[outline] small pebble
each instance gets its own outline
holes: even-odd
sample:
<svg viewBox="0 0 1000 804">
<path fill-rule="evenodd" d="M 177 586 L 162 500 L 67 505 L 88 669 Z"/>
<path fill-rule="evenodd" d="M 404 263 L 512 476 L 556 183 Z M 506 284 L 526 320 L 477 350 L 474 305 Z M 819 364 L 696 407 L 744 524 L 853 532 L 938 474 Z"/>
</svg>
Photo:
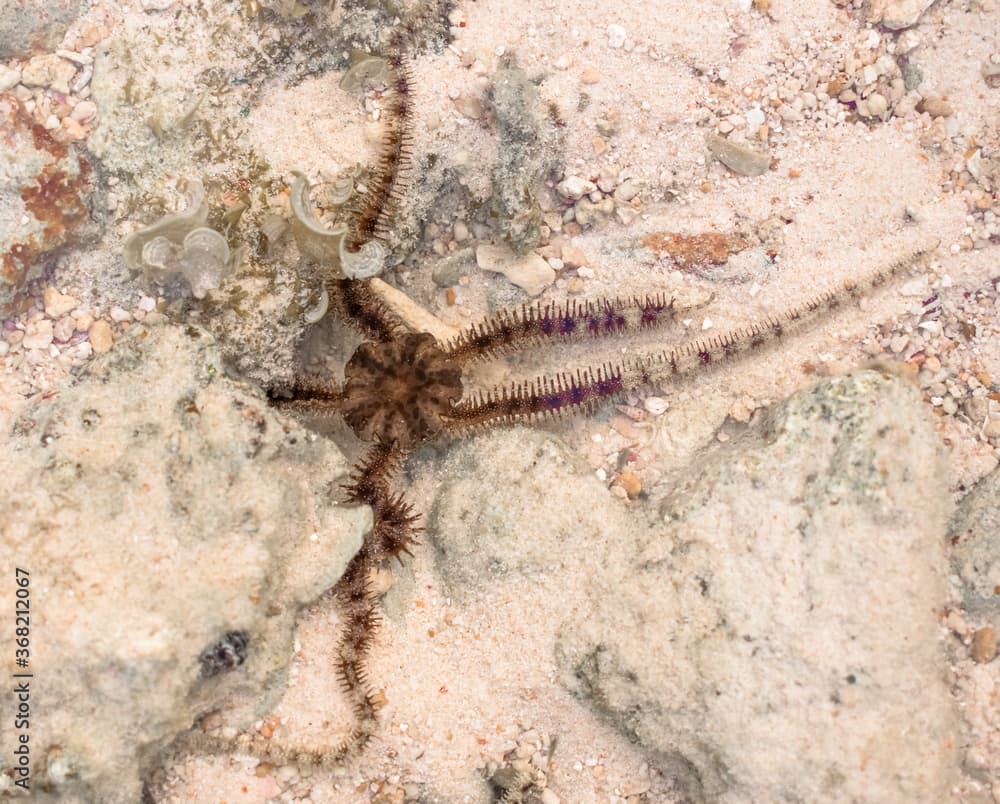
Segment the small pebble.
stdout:
<svg viewBox="0 0 1000 804">
<path fill-rule="evenodd" d="M 579 268 L 588 264 L 588 260 L 585 254 L 581 249 L 568 245 L 563 245 L 561 252 L 561 258 L 565 267 L 570 268 Z"/>
<path fill-rule="evenodd" d="M 627 178 L 615 189 L 614 194 L 615 200 L 627 203 L 633 200 L 639 193 L 641 189 L 639 182 L 631 178 Z"/>
<path fill-rule="evenodd" d="M 555 272 L 543 257 L 534 253 L 520 257 L 503 247 L 483 244 L 476 248 L 476 262 L 481 269 L 502 274 L 509 280 L 533 296 L 537 296 L 555 280 Z"/>
<path fill-rule="evenodd" d="M 607 27 L 608 41 L 609 46 L 614 49 L 620 48 L 624 45 L 626 38 L 626 31 L 624 27 L 618 24 L 612 24 Z"/>
<path fill-rule="evenodd" d="M 71 317 L 65 316 L 57 321 L 53 328 L 54 339 L 63 342 L 68 341 L 73 335 L 75 328 L 75 322 Z"/>
<path fill-rule="evenodd" d="M 111 327 L 109 323 L 103 320 L 95 320 L 88 330 L 88 338 L 95 354 L 102 354 L 108 352 L 111 348 L 113 344 L 113 337 Z"/>
<path fill-rule="evenodd" d="M 97 107 L 94 102 L 85 100 L 77 104 L 73 109 L 70 116 L 72 119 L 81 124 L 85 124 L 90 122 L 97 116 Z"/>
<path fill-rule="evenodd" d="M 75 309 L 78 305 L 78 300 L 71 296 L 60 293 L 56 288 L 50 286 L 45 288 L 43 296 L 44 307 L 46 315 L 54 319 L 59 318 Z"/>
<path fill-rule="evenodd" d="M 654 396 L 649 396 L 643 402 L 643 408 L 654 416 L 659 416 L 666 412 L 669 406 L 667 400 Z"/>
<path fill-rule="evenodd" d="M 73 316 L 75 323 L 75 328 L 77 332 L 87 332 L 94 321 L 93 317 L 90 314 L 77 312 L 77 314 Z"/>
<path fill-rule="evenodd" d="M 79 141 L 85 139 L 88 133 L 87 129 L 77 121 L 70 117 L 63 117 L 59 123 L 65 137 L 73 141 Z"/>
<path fill-rule="evenodd" d="M 930 96 L 923 99 L 917 106 L 918 112 L 925 112 L 934 118 L 941 117 L 949 117 L 953 115 L 954 111 L 950 104 L 942 98 L 938 96 Z"/>
<path fill-rule="evenodd" d="M 580 79 L 582 83 L 590 85 L 597 84 L 600 80 L 600 73 L 595 69 L 591 67 L 587 67 L 581 74 Z"/>
<path fill-rule="evenodd" d="M 709 134 L 707 138 L 707 144 L 710 151 L 724 164 L 736 173 L 746 176 L 759 176 L 769 171 L 771 159 L 768 155 L 714 134 Z"/>
<path fill-rule="evenodd" d="M 480 119 L 483 115 L 483 108 L 482 103 L 478 97 L 470 96 L 463 96 L 455 102 L 456 107 L 461 114 L 468 118 L 475 119 Z"/>
<path fill-rule="evenodd" d="M 64 94 L 70 94 L 69 82 L 75 77 L 76 67 L 70 62 L 54 54 L 46 54 L 33 57 L 23 66 L 21 74 L 21 83 L 28 87 L 47 87 Z"/>
<path fill-rule="evenodd" d="M 560 195 L 569 200 L 577 200 L 597 189 L 594 183 L 577 176 L 568 176 L 556 186 L 556 190 Z"/>
<path fill-rule="evenodd" d="M 21 74 L 19 70 L 0 64 L 0 92 L 5 92 L 16 86 L 21 81 Z"/>
<path fill-rule="evenodd" d="M 868 116 L 873 117 L 880 117 L 884 115 L 888 108 L 888 103 L 885 97 L 876 92 L 871 94 L 867 99 Z"/>
<path fill-rule="evenodd" d="M 22 343 L 25 349 L 43 349 L 48 347 L 52 343 L 53 337 L 53 321 L 44 319 L 32 324 L 26 329 Z"/>
<path fill-rule="evenodd" d="M 642 490 L 642 484 L 640 478 L 632 472 L 624 472 L 620 474 L 617 482 L 625 491 L 629 499 L 634 499 L 638 497 Z"/>
<path fill-rule="evenodd" d="M 985 664 L 990 662 L 997 656 L 997 645 L 995 628 L 991 624 L 978 629 L 974 632 L 971 647 L 971 656 L 976 663 Z"/>
</svg>

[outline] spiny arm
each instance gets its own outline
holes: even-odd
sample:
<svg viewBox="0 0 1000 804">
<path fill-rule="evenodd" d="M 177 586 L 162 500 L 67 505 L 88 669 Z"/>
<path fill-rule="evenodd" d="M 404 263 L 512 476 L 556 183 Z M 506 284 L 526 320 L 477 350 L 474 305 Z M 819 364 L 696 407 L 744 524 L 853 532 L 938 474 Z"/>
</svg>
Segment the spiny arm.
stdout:
<svg viewBox="0 0 1000 804">
<path fill-rule="evenodd" d="M 367 281 L 346 279 L 328 281 L 327 286 L 331 308 L 336 310 L 340 317 L 352 325 L 362 336 L 386 343 L 406 330 L 403 325 L 387 306 L 369 287 Z"/>
<path fill-rule="evenodd" d="M 330 416 L 337 412 L 339 404 L 343 398 L 343 388 L 334 382 L 308 379 L 300 379 L 284 390 L 291 394 L 290 398 L 271 393 L 270 401 L 272 406 L 281 410 L 318 417 Z"/>
<path fill-rule="evenodd" d="M 459 432 L 494 424 L 509 424 L 532 421 L 548 416 L 556 418 L 566 413 L 587 411 L 626 392 L 669 378 L 690 373 L 758 349 L 808 325 L 820 317 L 886 283 L 930 254 L 937 247 L 936 243 L 874 271 L 861 280 L 847 280 L 839 287 L 822 292 L 804 303 L 776 316 L 768 317 L 722 334 L 693 340 L 672 349 L 570 374 L 543 377 L 486 393 L 456 404 L 448 420 L 446 429 Z"/>
<path fill-rule="evenodd" d="M 708 365 L 734 359 L 748 352 L 757 350 L 788 335 L 806 328 L 820 318 L 848 303 L 856 301 L 900 275 L 910 270 L 936 250 L 938 243 L 933 244 L 907 254 L 888 265 L 880 267 L 858 280 L 848 279 L 839 286 L 823 291 L 801 304 L 775 316 L 770 316 L 721 334 L 695 339 L 672 349 L 626 361 L 622 367 L 623 384 L 628 388 L 669 378 L 679 374 L 686 374 Z"/>
<path fill-rule="evenodd" d="M 568 340 L 630 334 L 670 324 L 675 318 L 674 301 L 662 294 L 642 298 L 620 299 L 598 299 L 560 303 L 540 303 L 524 306 L 519 310 L 503 310 L 479 324 L 468 328 L 444 347 L 450 356 L 463 362 L 489 358 L 540 345 L 551 340 Z"/>
</svg>

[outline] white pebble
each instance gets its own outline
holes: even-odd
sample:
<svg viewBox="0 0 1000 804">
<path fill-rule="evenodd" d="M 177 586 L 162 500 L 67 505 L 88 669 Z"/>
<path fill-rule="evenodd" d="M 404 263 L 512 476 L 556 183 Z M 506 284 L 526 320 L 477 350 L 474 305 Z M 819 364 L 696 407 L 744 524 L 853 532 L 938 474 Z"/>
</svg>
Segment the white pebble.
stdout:
<svg viewBox="0 0 1000 804">
<path fill-rule="evenodd" d="M 756 107 L 747 112 L 745 116 L 747 125 L 752 128 L 757 128 L 764 124 L 766 118 L 764 112 L 760 108 Z"/>
<path fill-rule="evenodd" d="M 596 184 L 577 176 L 568 176 L 556 186 L 557 192 L 565 198 L 571 200 L 577 200 L 597 189 Z"/>
<path fill-rule="evenodd" d="M 0 92 L 4 92 L 10 90 L 20 82 L 21 74 L 20 70 L 11 68 L 0 63 Z"/>
<path fill-rule="evenodd" d="M 123 322 L 131 320 L 132 317 L 130 313 L 120 306 L 113 306 L 109 313 L 112 320 L 116 322 Z"/>
<path fill-rule="evenodd" d="M 607 27 L 609 46 L 614 49 L 620 48 L 624 45 L 626 37 L 626 32 L 624 27 L 618 24 L 612 24 Z"/>
<path fill-rule="evenodd" d="M 72 119 L 82 124 L 88 123 L 96 117 L 97 113 L 97 107 L 95 102 L 85 100 L 78 103 L 73 109 L 70 115 Z"/>
<path fill-rule="evenodd" d="M 659 416 L 666 412 L 669 407 L 669 403 L 664 398 L 653 396 L 649 396 L 643 402 L 643 406 L 645 410 L 655 416 Z"/>
</svg>

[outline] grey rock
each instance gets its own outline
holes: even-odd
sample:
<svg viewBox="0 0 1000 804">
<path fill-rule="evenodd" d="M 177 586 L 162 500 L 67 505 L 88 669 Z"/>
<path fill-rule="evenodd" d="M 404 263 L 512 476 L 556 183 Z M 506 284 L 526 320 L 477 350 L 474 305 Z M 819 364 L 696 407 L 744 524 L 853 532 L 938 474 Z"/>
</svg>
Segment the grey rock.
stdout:
<svg viewBox="0 0 1000 804">
<path fill-rule="evenodd" d="M 651 492 L 659 501 L 659 524 L 637 542 L 620 533 L 608 537 L 624 557 L 588 582 L 591 603 L 564 624 L 556 652 L 566 686 L 582 696 L 645 749 L 663 770 L 685 782 L 692 799 L 707 801 L 935 802 L 945 800 L 955 778 L 958 735 L 945 679 L 947 667 L 939 642 L 937 611 L 947 596 L 943 547 L 949 495 L 940 447 L 915 391 L 899 380 L 865 372 L 828 382 L 792 398 L 726 444 L 713 443 L 702 451 L 696 466 L 677 473 Z"/>
<path fill-rule="evenodd" d="M 770 156 L 747 146 L 711 133 L 706 139 L 708 147 L 712 154 L 733 171 L 743 176 L 758 176 L 767 172 L 770 167 Z"/>
<path fill-rule="evenodd" d="M 83 14 L 90 5 L 86 0 L 29 0 L 25 2 L 18 0 L 0 0 L 0 60 L 24 57 L 35 51 L 54 50 L 59 44 L 71 23 Z"/>
<path fill-rule="evenodd" d="M 629 531 L 627 511 L 607 493 L 606 489 L 559 440 L 548 434 L 517 427 L 467 441 L 451 451 L 439 470 L 445 480 L 429 514 L 427 532 L 437 552 L 436 565 L 452 596 L 461 597 L 489 582 L 515 574 L 532 576 L 563 565 L 568 557 L 578 556 L 604 541 L 606 532 Z M 555 488 L 572 495 L 570 504 L 552 503 Z M 585 505 L 590 515 L 581 520 L 578 510 Z M 482 477 L 489 477 L 491 482 L 484 484 Z"/>
<path fill-rule="evenodd" d="M 872 0 L 869 7 L 868 16 L 869 22 L 879 24 L 892 31 L 902 30 L 917 24 L 923 12 L 933 4 L 934 0 Z"/>
<path fill-rule="evenodd" d="M 906 91 L 911 92 L 917 90 L 923 81 L 923 74 L 919 67 L 911 61 L 906 61 L 901 67 L 901 71 Z"/>
<path fill-rule="evenodd" d="M 630 202 L 641 192 L 642 188 L 641 184 L 635 179 L 630 177 L 625 179 L 614 191 L 614 197 L 616 201 L 625 202 Z"/>
<path fill-rule="evenodd" d="M 467 275 L 474 270 L 476 263 L 475 251 L 472 247 L 458 250 L 454 253 L 443 258 L 434 265 L 431 273 L 433 282 L 440 287 L 451 287 L 457 284 L 462 276 Z"/>
<path fill-rule="evenodd" d="M 1000 88 L 1000 63 L 995 63 L 987 61 L 983 64 L 981 72 L 985 83 L 991 88 Z"/>
<path fill-rule="evenodd" d="M 582 226 L 590 226 L 613 214 L 615 207 L 614 200 L 610 198 L 605 198 L 600 201 L 595 203 L 587 199 L 582 199 L 575 204 L 574 211 L 574 219 Z"/>
<path fill-rule="evenodd" d="M 476 248 L 476 258 L 478 266 L 483 270 L 502 274 L 509 280 L 532 296 L 537 296 L 547 287 L 552 284 L 555 278 L 555 271 L 542 257 L 534 253 L 521 257 L 502 246 L 483 244 Z"/>
<path fill-rule="evenodd" d="M 222 357 L 212 337 L 195 327 L 137 325 L 105 356 L 95 360 L 77 384 L 30 406 L 4 438 L 0 460 L 5 492 L 0 503 L 0 552 L 3 576 L 13 580 L 15 566 L 29 570 L 32 595 L 31 670 L 37 674 L 31 731 L 36 787 L 53 786 L 60 799 L 132 803 L 140 799 L 141 776 L 154 766 L 163 747 L 201 715 L 222 708 L 229 725 L 241 728 L 270 709 L 282 692 L 292 651 L 293 628 L 298 611 L 335 584 L 372 521 L 369 510 L 336 505 L 329 489 L 347 476 L 348 464 L 336 448 L 271 411 L 261 393 L 222 376 Z M 14 648 L 13 617 L 0 626 L 0 639 Z M 13 712 L 12 689 L 6 684 L 0 700 L 4 712 Z"/>
<path fill-rule="evenodd" d="M 562 137 L 549 118 L 549 110 L 540 96 L 537 88 L 524 71 L 518 67 L 511 55 L 503 57 L 486 100 L 493 114 L 496 127 L 497 159 L 492 171 L 493 193 L 493 212 L 499 223 L 504 240 L 517 254 L 524 254 L 537 246 L 541 238 L 542 211 L 536 198 L 537 187 L 547 177 L 557 171 L 562 159 Z"/>
<path fill-rule="evenodd" d="M 970 614 L 990 616 L 1000 625 L 1000 565 L 1000 470 L 995 470 L 971 490 L 961 502 L 949 528 L 950 540 L 954 542 L 953 567 L 961 582 L 964 603 Z"/>
</svg>

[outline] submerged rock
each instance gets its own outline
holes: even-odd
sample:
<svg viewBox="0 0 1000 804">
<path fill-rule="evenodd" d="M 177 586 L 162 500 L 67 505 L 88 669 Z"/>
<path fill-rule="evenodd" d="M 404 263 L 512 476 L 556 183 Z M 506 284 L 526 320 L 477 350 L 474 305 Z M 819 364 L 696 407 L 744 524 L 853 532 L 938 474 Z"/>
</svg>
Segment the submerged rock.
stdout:
<svg viewBox="0 0 1000 804">
<path fill-rule="evenodd" d="M 271 412 L 261 394 L 222 375 L 220 353 L 212 337 L 194 326 L 136 326 L 74 386 L 42 399 L 19 418 L 0 450 L 5 492 L 0 503 L 0 570 L 12 580 L 17 566 L 29 573 L 32 611 L 30 669 L 40 679 L 33 692 L 31 729 L 34 787 L 52 786 L 63 800 L 138 802 L 142 775 L 157 763 L 160 750 L 201 715 L 224 707 L 229 724 L 239 728 L 269 710 L 282 691 L 292 651 L 292 637 L 297 611 L 335 584 L 371 522 L 367 509 L 337 506 L 330 492 L 350 468 L 336 447 Z M 0 631 L 4 644 L 14 646 L 14 618 L 8 617 Z M 0 699 L 4 711 L 14 711 L 10 685 Z"/>
<path fill-rule="evenodd" d="M 509 281 L 526 291 L 530 296 L 537 296 L 555 280 L 555 272 L 545 259 L 534 253 L 523 256 L 519 256 L 505 247 L 486 244 L 482 244 L 476 248 L 476 258 L 478 266 L 483 270 L 504 275 Z"/>
<path fill-rule="evenodd" d="M 538 89 L 509 53 L 503 57 L 486 98 L 496 126 L 497 156 L 492 171 L 493 193 L 492 204 L 504 241 L 516 254 L 525 255 L 541 241 L 542 212 L 535 194 L 543 181 L 559 171 L 563 158 L 563 144 L 556 121 L 557 111 L 543 102 Z"/>
<path fill-rule="evenodd" d="M 565 445 L 553 436 L 523 428 L 504 430 L 460 444 L 449 455 L 440 472 L 449 479 L 442 486 L 429 515 L 427 532 L 438 554 L 437 566 L 452 596 L 461 597 L 509 575 L 536 575 L 574 564 L 585 550 L 595 554 L 607 531 L 629 532 L 628 513 Z M 553 504 L 553 490 L 572 496 L 570 504 Z M 590 514 L 582 522 L 579 511 L 586 510 Z"/>
<path fill-rule="evenodd" d="M 88 3 L 84 0 L 47 0 L 43 2 L 5 2 L 0 5 L 0 61 L 6 61 L 12 58 L 29 56 L 33 51 L 42 51 L 56 48 L 70 25 L 88 9 Z"/>
<path fill-rule="evenodd" d="M 1000 470 L 996 470 L 979 482 L 962 501 L 950 526 L 950 536 L 955 545 L 953 566 L 961 582 L 963 599 L 967 610 L 973 615 L 991 617 L 996 626 L 1000 627 L 1000 521 Z"/>
<path fill-rule="evenodd" d="M 0 193 L 0 313 L 9 306 L 17 291 L 46 268 L 62 248 L 77 241 L 87 223 L 89 212 L 88 205 L 93 190 L 90 163 L 73 147 L 56 141 L 45 129 L 34 123 L 22 109 L 13 95 L 0 95 Z"/>
<path fill-rule="evenodd" d="M 945 800 L 955 776 L 957 732 L 946 680 L 947 665 L 939 641 L 937 610 L 946 598 L 944 539 L 949 496 L 938 442 L 913 388 L 872 371 L 828 381 L 810 392 L 794 396 L 738 438 L 705 449 L 697 466 L 661 485 L 658 524 L 635 545 L 622 533 L 620 567 L 610 564 L 589 583 L 590 604 L 565 623 L 556 649 L 565 683 L 649 751 L 657 765 L 686 784 L 693 799 L 711 801 L 935 802 Z"/>
</svg>

